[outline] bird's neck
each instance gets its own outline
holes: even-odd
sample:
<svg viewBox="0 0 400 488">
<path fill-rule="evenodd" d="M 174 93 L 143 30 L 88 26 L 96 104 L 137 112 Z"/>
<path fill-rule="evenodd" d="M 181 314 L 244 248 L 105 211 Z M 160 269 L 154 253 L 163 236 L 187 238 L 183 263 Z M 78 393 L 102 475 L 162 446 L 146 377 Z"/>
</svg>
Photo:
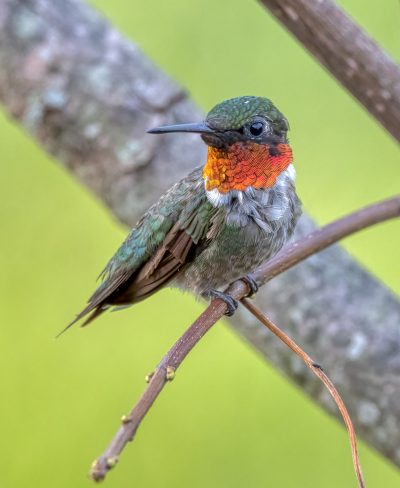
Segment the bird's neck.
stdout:
<svg viewBox="0 0 400 488">
<path fill-rule="evenodd" d="M 251 142 L 238 142 L 231 145 L 227 148 L 216 148 L 209 145 L 207 161 L 203 169 L 203 176 L 205 183 L 205 189 L 209 191 L 217 189 L 220 193 L 226 193 L 233 190 L 243 191 L 250 186 L 257 189 L 272 187 L 275 183 L 277 178 L 292 162 L 292 151 L 289 144 L 280 144 L 272 146 L 264 145 Z"/>
</svg>

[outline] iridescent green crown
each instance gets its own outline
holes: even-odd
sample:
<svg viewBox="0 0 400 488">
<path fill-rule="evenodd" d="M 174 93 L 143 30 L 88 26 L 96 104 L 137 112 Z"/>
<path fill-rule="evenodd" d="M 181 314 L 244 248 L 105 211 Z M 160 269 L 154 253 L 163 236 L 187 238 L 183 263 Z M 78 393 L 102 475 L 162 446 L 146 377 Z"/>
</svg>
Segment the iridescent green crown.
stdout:
<svg viewBox="0 0 400 488">
<path fill-rule="evenodd" d="M 261 97 L 251 96 L 244 96 L 226 100 L 214 107 L 208 114 L 206 118 L 206 122 L 211 128 L 222 131 L 231 130 L 238 130 L 253 120 L 257 116 L 265 117 L 266 119 L 271 121 L 275 129 L 280 132 L 285 132 L 289 129 L 287 120 L 283 115 L 274 105 L 269 99 Z"/>
</svg>

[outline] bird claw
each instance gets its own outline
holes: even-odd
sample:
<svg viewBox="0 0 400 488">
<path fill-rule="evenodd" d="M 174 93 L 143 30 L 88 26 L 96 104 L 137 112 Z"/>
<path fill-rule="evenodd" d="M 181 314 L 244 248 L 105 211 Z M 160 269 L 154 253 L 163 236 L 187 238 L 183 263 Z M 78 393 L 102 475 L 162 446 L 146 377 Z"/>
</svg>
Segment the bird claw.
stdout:
<svg viewBox="0 0 400 488">
<path fill-rule="evenodd" d="M 224 315 L 231 316 L 235 313 L 235 312 L 238 306 L 238 302 L 234 298 L 227 294 L 218 290 L 211 290 L 209 295 L 213 298 L 217 298 L 225 302 L 227 306 L 227 310 Z"/>
<path fill-rule="evenodd" d="M 251 275 L 247 275 L 241 278 L 241 280 L 248 286 L 250 291 L 249 292 L 247 295 L 248 298 L 252 297 L 252 296 L 258 292 L 259 287 L 257 283 Z"/>
</svg>

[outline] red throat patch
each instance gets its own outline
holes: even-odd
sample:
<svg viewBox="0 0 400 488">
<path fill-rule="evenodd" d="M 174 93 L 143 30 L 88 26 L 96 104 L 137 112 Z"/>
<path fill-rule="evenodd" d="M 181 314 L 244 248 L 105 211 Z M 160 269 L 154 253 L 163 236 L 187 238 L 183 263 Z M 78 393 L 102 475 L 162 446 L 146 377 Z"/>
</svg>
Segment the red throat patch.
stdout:
<svg viewBox="0 0 400 488">
<path fill-rule="evenodd" d="M 209 146 L 208 153 L 208 158 L 203 170 L 203 175 L 206 190 L 218 189 L 219 192 L 226 193 L 232 190 L 244 191 L 247 187 L 251 186 L 257 189 L 270 187 L 274 185 L 279 174 L 287 168 L 292 162 L 292 151 L 289 144 L 279 144 L 273 148 L 276 149 L 276 155 L 270 153 L 268 146 L 250 142 L 238 142 L 225 149 L 220 149 Z"/>
</svg>

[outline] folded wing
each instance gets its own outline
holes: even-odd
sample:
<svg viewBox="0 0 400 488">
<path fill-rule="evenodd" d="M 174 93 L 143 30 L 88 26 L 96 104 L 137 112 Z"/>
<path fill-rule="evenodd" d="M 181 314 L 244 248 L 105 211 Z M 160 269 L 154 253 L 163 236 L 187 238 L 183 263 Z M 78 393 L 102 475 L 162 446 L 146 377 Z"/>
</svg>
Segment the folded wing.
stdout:
<svg viewBox="0 0 400 488">
<path fill-rule="evenodd" d="M 189 262 L 193 259 L 199 246 L 203 244 L 213 216 L 217 211 L 207 200 L 203 185 L 200 167 L 175 185 L 152 206 L 131 232 L 101 274 L 103 281 L 90 298 L 87 305 L 68 326 L 65 330 L 82 318 L 90 314 L 82 325 L 86 325 L 99 315 L 107 308 L 114 305 L 129 305 L 145 298 L 167 283 Z"/>
</svg>

